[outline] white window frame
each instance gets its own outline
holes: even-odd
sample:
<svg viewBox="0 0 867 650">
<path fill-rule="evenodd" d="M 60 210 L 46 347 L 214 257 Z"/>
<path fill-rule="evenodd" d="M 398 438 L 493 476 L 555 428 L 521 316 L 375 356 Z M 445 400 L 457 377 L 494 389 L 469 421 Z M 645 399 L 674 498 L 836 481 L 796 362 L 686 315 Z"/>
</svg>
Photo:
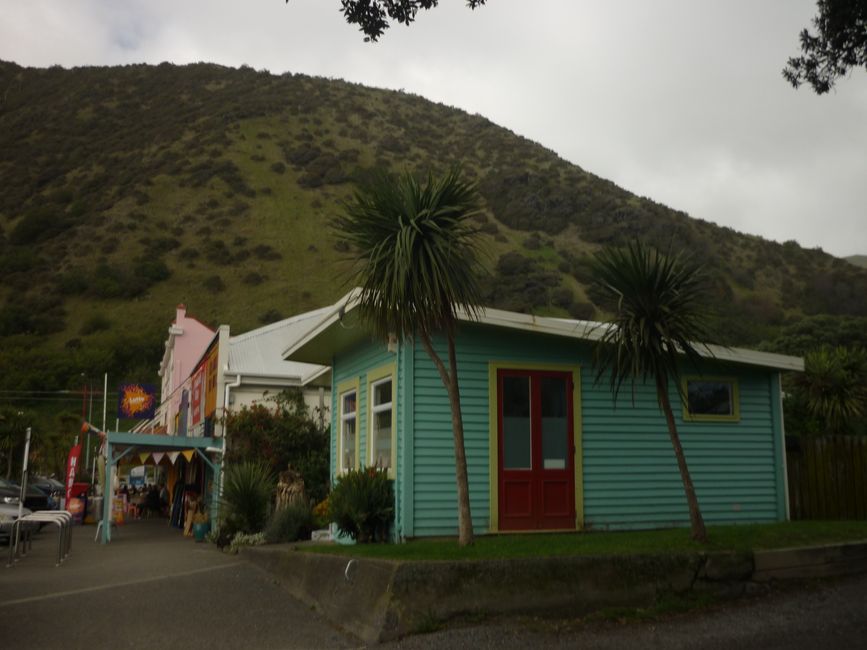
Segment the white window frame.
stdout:
<svg viewBox="0 0 867 650">
<path fill-rule="evenodd" d="M 359 407 L 360 393 L 357 379 L 341 384 L 338 388 L 338 423 L 337 458 L 335 470 L 337 475 L 341 475 L 350 470 L 359 468 L 361 432 L 360 428 Z M 353 421 L 355 425 L 355 432 L 354 467 L 348 467 L 344 465 L 345 425 L 347 421 Z M 355 394 L 355 410 L 351 413 L 345 413 L 344 409 L 346 397 Z"/>
<path fill-rule="evenodd" d="M 376 462 L 376 437 L 375 416 L 380 413 L 388 411 L 391 413 L 391 450 L 388 471 L 388 476 L 394 479 L 397 454 L 397 411 L 396 406 L 397 390 L 396 371 L 394 363 L 375 370 L 368 373 L 367 394 L 368 427 L 367 432 L 367 451 L 366 455 L 369 466 L 374 466 Z M 391 401 L 383 404 L 374 404 L 375 388 L 388 382 L 391 382 Z"/>
</svg>

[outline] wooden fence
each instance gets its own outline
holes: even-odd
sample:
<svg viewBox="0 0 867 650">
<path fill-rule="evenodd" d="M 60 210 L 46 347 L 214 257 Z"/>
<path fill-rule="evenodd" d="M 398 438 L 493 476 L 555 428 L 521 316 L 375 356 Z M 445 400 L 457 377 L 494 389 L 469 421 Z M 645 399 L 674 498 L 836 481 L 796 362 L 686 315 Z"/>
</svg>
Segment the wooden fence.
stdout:
<svg viewBox="0 0 867 650">
<path fill-rule="evenodd" d="M 790 514 L 792 520 L 819 519 L 843 520 L 850 519 L 867 520 L 867 436 L 823 436 L 819 437 L 787 437 L 787 461 Z"/>
</svg>

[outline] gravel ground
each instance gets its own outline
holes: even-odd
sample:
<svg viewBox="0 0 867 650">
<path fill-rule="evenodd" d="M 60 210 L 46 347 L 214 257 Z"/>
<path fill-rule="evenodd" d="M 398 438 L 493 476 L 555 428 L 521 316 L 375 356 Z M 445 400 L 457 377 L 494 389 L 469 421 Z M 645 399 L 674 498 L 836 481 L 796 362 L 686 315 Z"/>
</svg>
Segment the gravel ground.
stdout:
<svg viewBox="0 0 867 650">
<path fill-rule="evenodd" d="M 790 587 L 759 597 L 751 597 L 728 604 L 652 622 L 592 623 L 525 620 L 516 623 L 488 622 L 484 624 L 459 627 L 412 637 L 379 646 L 384 649 L 418 650 L 433 648 L 465 648 L 506 650 L 522 648 L 642 649 L 650 648 L 679 649 L 691 648 L 737 650 L 791 650 L 821 648 L 825 650 L 867 647 L 867 574 L 856 577 Z"/>
</svg>

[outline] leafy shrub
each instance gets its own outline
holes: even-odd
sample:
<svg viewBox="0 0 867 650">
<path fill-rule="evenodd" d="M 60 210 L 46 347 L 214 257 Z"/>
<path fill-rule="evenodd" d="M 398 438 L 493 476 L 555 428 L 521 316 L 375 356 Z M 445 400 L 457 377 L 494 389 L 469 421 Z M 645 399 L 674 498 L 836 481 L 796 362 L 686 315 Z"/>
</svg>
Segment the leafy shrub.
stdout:
<svg viewBox="0 0 867 650">
<path fill-rule="evenodd" d="M 568 309 L 571 317 L 581 320 L 593 320 L 596 314 L 595 306 L 591 302 L 577 301 L 572 304 Z"/>
<path fill-rule="evenodd" d="M 86 320 L 80 329 L 79 333 L 84 336 L 97 332 L 107 330 L 111 328 L 111 322 L 104 314 L 94 314 Z"/>
<path fill-rule="evenodd" d="M 292 542 L 304 539 L 309 539 L 314 523 L 313 516 L 309 505 L 302 503 L 293 503 L 273 513 L 265 531 L 265 538 L 268 543 L 279 543 Z"/>
<path fill-rule="evenodd" d="M 222 279 L 219 275 L 213 275 L 206 278 L 203 282 L 203 286 L 212 293 L 217 293 L 221 292 L 225 290 L 226 286 Z"/>
<path fill-rule="evenodd" d="M 259 273 L 254 271 L 254 272 L 247 273 L 241 281 L 248 285 L 255 286 L 261 284 L 265 279 L 265 277 Z"/>
<path fill-rule="evenodd" d="M 315 505 L 312 511 L 313 520 L 315 528 L 324 528 L 328 526 L 329 522 L 329 499 L 327 497 Z"/>
<path fill-rule="evenodd" d="M 300 390 L 296 388 L 284 391 L 269 400 L 274 402 L 274 407 L 270 408 L 264 404 L 258 404 L 227 415 L 227 429 L 232 432 L 232 444 L 228 450 L 226 458 L 229 464 L 251 461 L 260 461 L 266 463 L 271 471 L 276 473 L 286 469 L 289 464 L 302 475 L 308 497 L 317 501 L 324 498 L 327 492 L 329 476 L 329 432 L 319 420 L 311 417 Z"/>
<path fill-rule="evenodd" d="M 230 554 L 237 554 L 241 547 L 246 546 L 255 546 L 265 544 L 265 536 L 262 532 L 251 534 L 246 534 L 238 531 L 232 539 L 228 549 Z"/>
<path fill-rule="evenodd" d="M 49 239 L 68 229 L 74 225 L 69 216 L 60 211 L 47 208 L 36 208 L 25 214 L 12 230 L 9 236 L 11 244 L 26 245 Z"/>
<path fill-rule="evenodd" d="M 273 323 L 282 320 L 284 317 L 280 311 L 272 308 L 258 316 L 258 321 L 264 325 Z"/>
<path fill-rule="evenodd" d="M 286 165 L 282 162 L 279 161 L 271 164 L 270 168 L 274 173 L 281 174 L 285 173 L 286 169 Z"/>
<path fill-rule="evenodd" d="M 27 249 L 12 249 L 8 250 L 4 250 L 0 256 L 0 275 L 5 276 L 14 273 L 23 273 L 35 268 L 40 264 L 40 260 L 33 250 Z"/>
<path fill-rule="evenodd" d="M 367 543 L 387 540 L 389 528 L 394 518 L 394 501 L 393 482 L 387 477 L 387 471 L 372 467 L 356 470 L 351 470 L 338 479 L 329 496 L 329 513 L 341 534 L 347 535 L 358 543 Z"/>
<path fill-rule="evenodd" d="M 229 528 L 242 533 L 254 533 L 262 531 L 268 521 L 271 499 L 275 484 L 273 475 L 268 467 L 259 462 L 243 462 L 235 465 L 230 464 L 226 472 L 222 501 L 224 517 Z"/>
</svg>

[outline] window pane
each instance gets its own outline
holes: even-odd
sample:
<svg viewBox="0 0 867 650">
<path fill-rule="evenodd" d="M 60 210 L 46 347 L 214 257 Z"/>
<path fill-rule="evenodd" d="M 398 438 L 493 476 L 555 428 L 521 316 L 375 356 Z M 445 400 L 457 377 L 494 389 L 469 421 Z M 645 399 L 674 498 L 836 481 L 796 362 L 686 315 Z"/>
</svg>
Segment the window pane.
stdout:
<svg viewBox="0 0 867 650">
<path fill-rule="evenodd" d="M 716 415 L 729 416 L 734 414 L 732 394 L 732 386 L 731 382 L 695 381 L 689 380 L 687 384 L 688 400 L 688 410 L 691 415 Z"/>
<path fill-rule="evenodd" d="M 377 466 L 383 468 L 390 468 L 391 460 L 392 434 L 392 412 L 389 410 L 373 414 L 374 434 L 374 452 L 373 463 Z"/>
<path fill-rule="evenodd" d="M 344 394 L 343 399 L 342 414 L 347 415 L 345 414 L 355 413 L 356 409 L 356 392 L 354 391 L 349 393 Z"/>
<path fill-rule="evenodd" d="M 507 469 L 530 469 L 532 464 L 531 443 L 530 396 L 529 377 L 503 377 L 502 415 L 503 419 L 503 467 Z"/>
<path fill-rule="evenodd" d="M 374 405 L 378 405 L 390 403 L 392 400 L 392 383 L 391 380 L 374 385 Z"/>
<path fill-rule="evenodd" d="M 567 383 L 564 377 L 541 377 L 542 444 L 543 469 L 565 469 L 568 465 L 568 450 L 569 446 L 568 435 Z"/>
<path fill-rule="evenodd" d="M 342 453 L 342 469 L 355 469 L 356 428 L 356 423 L 355 419 L 351 419 L 342 421 L 342 434 L 343 438 Z"/>
</svg>

